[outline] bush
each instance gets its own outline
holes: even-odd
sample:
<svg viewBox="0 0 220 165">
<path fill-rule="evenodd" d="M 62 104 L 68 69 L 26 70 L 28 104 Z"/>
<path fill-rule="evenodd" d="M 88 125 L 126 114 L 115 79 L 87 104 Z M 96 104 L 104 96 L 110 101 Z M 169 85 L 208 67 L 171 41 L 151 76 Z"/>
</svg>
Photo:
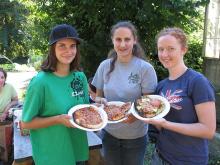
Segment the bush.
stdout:
<svg viewBox="0 0 220 165">
<path fill-rule="evenodd" d="M 4 70 L 8 72 L 9 71 L 14 71 L 15 69 L 15 64 L 0 64 L 0 67 L 4 69 Z"/>
</svg>

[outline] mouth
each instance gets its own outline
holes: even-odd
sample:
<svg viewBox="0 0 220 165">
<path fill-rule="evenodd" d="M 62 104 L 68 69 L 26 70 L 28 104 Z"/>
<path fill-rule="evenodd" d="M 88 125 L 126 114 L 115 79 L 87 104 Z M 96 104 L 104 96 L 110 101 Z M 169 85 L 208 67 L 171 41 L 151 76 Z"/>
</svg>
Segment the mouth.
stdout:
<svg viewBox="0 0 220 165">
<path fill-rule="evenodd" d="M 67 59 L 71 59 L 75 57 L 76 56 L 71 55 L 69 56 L 63 56 L 63 58 Z"/>
</svg>

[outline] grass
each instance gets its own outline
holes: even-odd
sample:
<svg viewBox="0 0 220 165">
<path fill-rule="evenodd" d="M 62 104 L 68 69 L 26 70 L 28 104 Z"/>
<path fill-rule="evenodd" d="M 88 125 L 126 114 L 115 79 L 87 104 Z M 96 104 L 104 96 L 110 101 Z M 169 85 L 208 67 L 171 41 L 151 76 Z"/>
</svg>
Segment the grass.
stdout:
<svg viewBox="0 0 220 165">
<path fill-rule="evenodd" d="M 220 139 L 214 138 L 214 139 L 210 141 L 210 146 L 209 144 L 210 150 L 209 156 L 210 156 L 208 165 L 220 165 Z M 147 146 L 147 150 L 144 160 L 144 165 L 151 165 L 151 159 L 155 146 L 153 143 L 149 143 Z"/>
<path fill-rule="evenodd" d="M 154 151 L 155 145 L 154 143 L 148 143 L 147 148 L 146 154 L 144 160 L 144 165 L 151 165 L 151 158 Z"/>
</svg>

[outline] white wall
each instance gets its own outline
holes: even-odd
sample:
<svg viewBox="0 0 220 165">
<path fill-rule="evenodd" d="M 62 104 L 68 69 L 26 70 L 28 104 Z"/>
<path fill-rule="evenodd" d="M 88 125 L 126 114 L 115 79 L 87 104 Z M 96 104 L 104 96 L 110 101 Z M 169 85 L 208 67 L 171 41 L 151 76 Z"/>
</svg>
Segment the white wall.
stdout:
<svg viewBox="0 0 220 165">
<path fill-rule="evenodd" d="M 204 48 L 205 57 L 210 58 L 215 58 L 219 59 L 220 57 L 220 0 L 210 0 L 210 2 L 207 9 L 205 26 L 206 28 L 205 30 L 206 32 L 204 37 L 205 41 L 205 50 Z"/>
</svg>

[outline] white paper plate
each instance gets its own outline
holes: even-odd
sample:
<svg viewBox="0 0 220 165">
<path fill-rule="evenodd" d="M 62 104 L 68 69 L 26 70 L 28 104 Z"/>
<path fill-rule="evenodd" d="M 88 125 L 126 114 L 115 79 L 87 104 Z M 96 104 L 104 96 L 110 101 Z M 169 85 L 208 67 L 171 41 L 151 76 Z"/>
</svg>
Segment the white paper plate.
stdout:
<svg viewBox="0 0 220 165">
<path fill-rule="evenodd" d="M 146 120 L 144 121 L 151 119 L 158 119 L 162 118 L 167 115 L 170 110 L 170 104 L 167 99 L 159 95 L 148 95 L 148 97 L 153 99 L 157 99 L 161 100 L 164 104 L 165 106 L 163 111 L 157 115 L 153 117 L 149 118 L 145 118 L 139 115 L 137 111 L 135 110 L 134 103 L 132 103 L 131 112 L 137 119 L 142 120 Z"/>
<path fill-rule="evenodd" d="M 72 117 L 71 118 L 70 121 L 73 126 L 80 129 L 87 131 L 97 131 L 102 129 L 106 126 L 107 122 L 108 121 L 106 112 L 102 109 L 90 104 L 80 104 L 82 105 L 77 105 L 73 107 L 68 111 L 68 115 Z M 83 127 L 75 123 L 75 121 L 73 119 L 72 115 L 76 110 L 87 107 L 91 107 L 90 106 L 94 107 L 99 113 L 101 116 L 103 123 L 103 125 L 99 128 L 95 129 L 91 129 Z"/>
<path fill-rule="evenodd" d="M 121 105 L 125 104 L 125 102 L 117 101 L 113 101 L 106 103 L 109 105 L 114 105 L 123 106 Z M 112 120 L 108 120 L 108 123 L 118 123 L 123 121 L 127 119 L 126 115 L 125 117 L 119 120 L 113 121 Z M 126 113 L 129 114 L 131 110 L 131 109 Z"/>
</svg>

